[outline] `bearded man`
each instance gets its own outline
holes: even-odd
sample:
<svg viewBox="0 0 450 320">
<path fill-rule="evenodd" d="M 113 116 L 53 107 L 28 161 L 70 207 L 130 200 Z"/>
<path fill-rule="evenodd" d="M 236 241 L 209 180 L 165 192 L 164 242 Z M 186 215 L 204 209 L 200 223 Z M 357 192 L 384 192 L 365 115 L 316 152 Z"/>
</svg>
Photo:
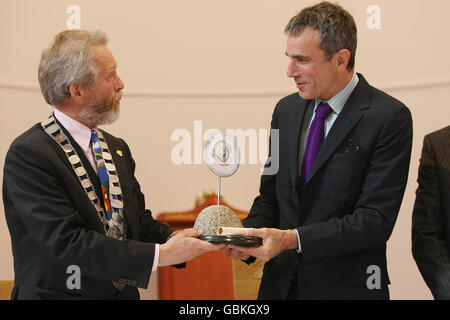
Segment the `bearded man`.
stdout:
<svg viewBox="0 0 450 320">
<path fill-rule="evenodd" d="M 135 175 L 135 163 L 125 141 L 99 129 L 98 125 L 109 124 L 118 118 L 124 84 L 117 73 L 117 64 L 107 45 L 106 35 L 100 31 L 68 30 L 56 35 L 52 44 L 42 54 L 38 75 L 43 97 L 54 109 L 51 115 L 15 139 L 6 156 L 4 171 L 3 196 L 6 219 L 11 236 L 15 275 L 15 283 L 11 299 L 139 299 L 138 287 L 146 289 L 152 272 L 159 266 L 180 264 L 220 247 L 195 238 L 202 233 L 190 229 L 177 233 L 171 228 L 153 219 L 151 212 L 146 209 L 144 197 Z"/>
</svg>

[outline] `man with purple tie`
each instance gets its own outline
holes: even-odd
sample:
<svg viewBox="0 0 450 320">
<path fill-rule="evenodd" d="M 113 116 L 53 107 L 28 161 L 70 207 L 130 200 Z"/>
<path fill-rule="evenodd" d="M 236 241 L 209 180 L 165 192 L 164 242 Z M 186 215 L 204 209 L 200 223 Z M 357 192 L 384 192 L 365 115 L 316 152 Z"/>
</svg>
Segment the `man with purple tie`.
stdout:
<svg viewBox="0 0 450 320">
<path fill-rule="evenodd" d="M 369 85 L 362 75 L 354 71 L 357 42 L 357 29 L 352 16 L 340 6 L 325 2 L 303 10 L 291 19 L 286 28 L 287 40 L 286 54 L 289 59 L 287 75 L 293 79 L 299 91 L 280 100 L 273 113 L 271 128 L 279 131 L 278 148 L 279 171 L 271 175 L 262 173 L 260 191 L 243 226 L 251 228 L 245 235 L 262 237 L 263 245 L 256 248 L 246 248 L 230 245 L 223 249 L 231 257 L 251 262 L 257 257 L 265 263 L 258 299 L 389 299 L 386 245 L 394 226 L 402 200 L 407 181 L 412 143 L 412 121 L 410 111 L 401 102 Z M 270 160 L 265 167 L 270 167 Z"/>
</svg>

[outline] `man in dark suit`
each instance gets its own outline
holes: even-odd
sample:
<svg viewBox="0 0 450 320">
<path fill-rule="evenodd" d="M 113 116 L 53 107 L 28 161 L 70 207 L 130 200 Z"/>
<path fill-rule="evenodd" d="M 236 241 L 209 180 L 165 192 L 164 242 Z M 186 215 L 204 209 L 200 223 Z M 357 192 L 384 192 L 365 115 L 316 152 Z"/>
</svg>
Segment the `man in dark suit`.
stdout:
<svg viewBox="0 0 450 320">
<path fill-rule="evenodd" d="M 223 249 L 232 257 L 245 260 L 251 256 L 266 261 L 259 292 L 259 299 L 389 299 L 386 244 L 392 232 L 402 200 L 407 180 L 412 142 L 412 123 L 410 111 L 401 102 L 369 85 L 363 76 L 354 72 L 356 45 L 356 26 L 351 15 L 338 5 L 323 2 L 300 12 L 292 18 L 285 30 L 288 36 L 286 54 L 289 60 L 287 75 L 295 80 L 299 93 L 290 95 L 279 101 L 273 114 L 271 128 L 278 131 L 279 141 L 271 140 L 271 149 L 278 152 L 277 156 L 270 154 L 268 159 L 278 159 L 278 172 L 272 175 L 263 173 L 259 193 L 243 226 L 261 229 L 250 229 L 245 235 L 263 237 L 263 245 L 257 248 L 228 247 Z M 273 167 L 274 163 L 267 163 L 266 169 Z"/>
<path fill-rule="evenodd" d="M 450 299 L 450 126 L 425 136 L 419 168 L 418 185 L 412 220 L 412 252 L 415 260 L 424 279 L 435 299 Z"/>
<path fill-rule="evenodd" d="M 159 266 L 180 264 L 219 247 L 195 238 L 202 234 L 190 228 L 178 233 L 167 226 L 153 219 L 151 212 L 145 208 L 145 199 L 135 175 L 135 163 L 125 141 L 98 129 L 98 125 L 111 123 L 118 117 L 123 84 L 116 71 L 117 65 L 112 54 L 106 46 L 107 40 L 103 33 L 72 30 L 59 33 L 50 47 L 43 52 L 39 68 L 39 79 L 44 98 L 56 108 L 49 118 L 37 124 L 14 140 L 7 154 L 4 169 L 3 196 L 6 218 L 11 237 L 14 260 L 15 282 L 11 299 L 139 299 L 137 287 L 146 288 L 152 272 Z"/>
</svg>

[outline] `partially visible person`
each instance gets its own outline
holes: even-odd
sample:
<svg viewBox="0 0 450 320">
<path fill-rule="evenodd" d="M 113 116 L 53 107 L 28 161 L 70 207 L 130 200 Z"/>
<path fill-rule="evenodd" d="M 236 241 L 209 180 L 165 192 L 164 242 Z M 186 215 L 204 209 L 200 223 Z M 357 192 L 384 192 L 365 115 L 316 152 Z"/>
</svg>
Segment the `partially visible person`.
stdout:
<svg viewBox="0 0 450 320">
<path fill-rule="evenodd" d="M 99 125 L 113 123 L 119 115 L 123 84 L 117 73 L 117 64 L 107 45 L 105 33 L 72 30 L 59 33 L 49 48 L 42 53 L 38 75 L 44 99 L 55 108 L 50 117 L 37 124 L 14 140 L 6 156 L 3 185 L 3 197 L 6 219 L 11 236 L 15 276 L 11 299 L 139 299 L 138 287 L 146 289 L 152 272 L 159 266 L 177 265 L 220 247 L 195 238 L 202 234 L 192 229 L 176 233 L 172 228 L 153 219 L 151 212 L 145 208 L 144 195 L 135 176 L 135 163 L 126 142 L 98 128 Z"/>
<path fill-rule="evenodd" d="M 413 256 L 424 279 L 435 299 L 450 299 L 450 125 L 442 129 L 426 135 L 424 140 L 418 175 L 418 185 L 412 219 L 412 250 Z"/>
</svg>

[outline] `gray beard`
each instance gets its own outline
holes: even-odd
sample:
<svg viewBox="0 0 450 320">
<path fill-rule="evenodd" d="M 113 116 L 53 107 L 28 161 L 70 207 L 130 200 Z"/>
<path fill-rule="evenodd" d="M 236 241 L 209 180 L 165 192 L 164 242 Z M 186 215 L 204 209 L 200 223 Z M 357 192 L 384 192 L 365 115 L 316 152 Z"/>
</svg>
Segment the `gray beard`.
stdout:
<svg viewBox="0 0 450 320">
<path fill-rule="evenodd" d="M 114 107 L 114 101 L 107 101 L 100 98 L 97 98 L 80 111 L 79 116 L 89 127 L 93 128 L 99 125 L 106 125 L 111 124 L 117 120 L 119 116 L 119 109 L 115 110 Z"/>
</svg>

